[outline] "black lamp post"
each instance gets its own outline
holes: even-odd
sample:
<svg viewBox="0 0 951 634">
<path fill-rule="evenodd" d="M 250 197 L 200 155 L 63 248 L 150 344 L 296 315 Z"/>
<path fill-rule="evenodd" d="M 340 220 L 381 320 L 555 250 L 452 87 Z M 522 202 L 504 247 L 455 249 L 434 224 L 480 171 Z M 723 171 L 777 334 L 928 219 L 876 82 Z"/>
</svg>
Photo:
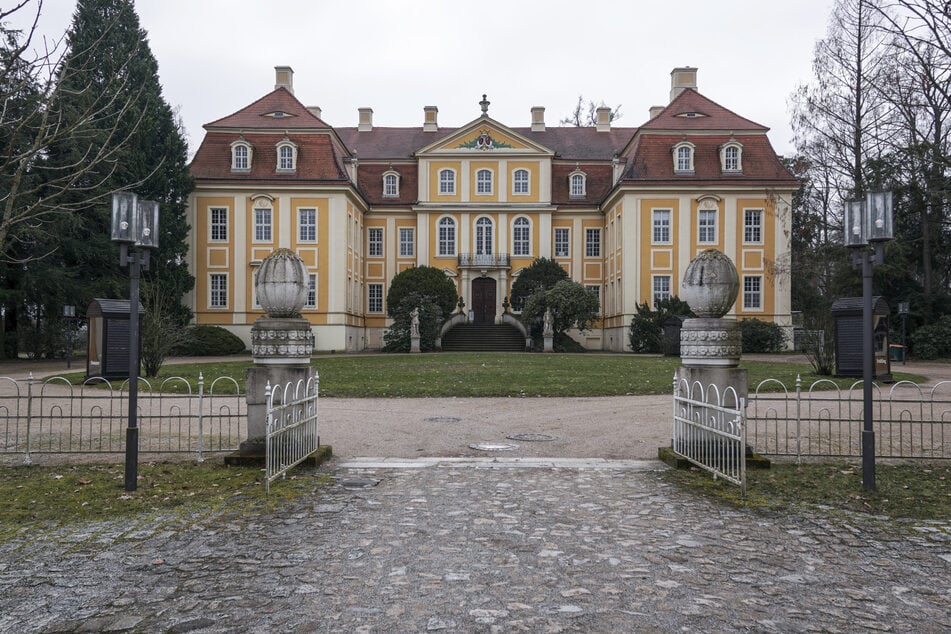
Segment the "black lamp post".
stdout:
<svg viewBox="0 0 951 634">
<path fill-rule="evenodd" d="M 73 345 L 73 338 L 74 322 L 76 314 L 74 305 L 65 305 L 63 310 L 64 317 L 66 322 L 67 334 L 67 369 L 71 369 L 71 361 Z"/>
<path fill-rule="evenodd" d="M 867 192 L 864 200 L 853 200 L 845 202 L 845 244 L 852 249 L 853 264 L 862 267 L 863 287 L 863 405 L 862 460 L 863 486 L 869 490 L 875 490 L 875 440 L 873 424 L 872 387 L 875 360 L 874 347 L 872 292 L 873 265 L 884 263 L 884 242 L 893 239 L 893 220 L 892 193 L 884 191 Z"/>
<path fill-rule="evenodd" d="M 906 365 L 907 352 L 908 350 L 906 336 L 906 327 L 907 317 L 910 311 L 910 302 L 899 302 L 898 307 L 898 312 L 901 317 L 902 323 L 902 365 Z"/>
<path fill-rule="evenodd" d="M 120 244 L 120 267 L 129 266 L 130 275 L 129 376 L 129 401 L 128 424 L 126 436 L 125 491 L 134 491 L 137 487 L 138 435 L 137 416 L 137 399 L 139 367 L 139 275 L 141 269 L 148 270 L 150 249 L 158 248 L 159 204 L 153 201 L 141 200 L 132 192 L 115 192 L 112 199 L 112 209 L 111 240 Z"/>
</svg>

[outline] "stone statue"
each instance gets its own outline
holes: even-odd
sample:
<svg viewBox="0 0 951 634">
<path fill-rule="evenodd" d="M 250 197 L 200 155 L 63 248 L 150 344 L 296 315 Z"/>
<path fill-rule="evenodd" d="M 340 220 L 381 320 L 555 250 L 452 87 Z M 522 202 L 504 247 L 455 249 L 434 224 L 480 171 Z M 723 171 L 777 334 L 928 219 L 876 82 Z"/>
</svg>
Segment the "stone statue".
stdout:
<svg viewBox="0 0 951 634">
<path fill-rule="evenodd" d="M 543 327 L 543 336 L 548 337 L 553 336 L 553 328 L 552 317 L 550 309 L 546 309 L 544 316 Z"/>
<path fill-rule="evenodd" d="M 419 322 L 419 312 L 418 307 L 414 307 L 410 314 L 411 318 L 411 337 L 420 337 Z"/>
</svg>

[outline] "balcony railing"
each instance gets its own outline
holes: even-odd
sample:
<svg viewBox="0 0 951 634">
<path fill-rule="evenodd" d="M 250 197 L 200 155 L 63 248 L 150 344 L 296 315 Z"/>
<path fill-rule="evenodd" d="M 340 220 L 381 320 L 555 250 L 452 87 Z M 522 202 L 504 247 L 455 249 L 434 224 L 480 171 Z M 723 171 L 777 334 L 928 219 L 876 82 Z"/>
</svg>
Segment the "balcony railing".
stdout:
<svg viewBox="0 0 951 634">
<path fill-rule="evenodd" d="M 461 253 L 458 257 L 458 265 L 461 267 L 468 267 L 497 268 L 501 267 L 506 268 L 510 267 L 509 254 L 505 253 L 487 254 L 481 254 Z"/>
</svg>

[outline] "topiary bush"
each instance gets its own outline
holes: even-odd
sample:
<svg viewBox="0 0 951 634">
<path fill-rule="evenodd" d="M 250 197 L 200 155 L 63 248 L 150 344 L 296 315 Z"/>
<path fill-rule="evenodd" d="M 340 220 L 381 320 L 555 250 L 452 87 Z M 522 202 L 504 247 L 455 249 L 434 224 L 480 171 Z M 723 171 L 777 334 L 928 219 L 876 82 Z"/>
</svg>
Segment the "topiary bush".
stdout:
<svg viewBox="0 0 951 634">
<path fill-rule="evenodd" d="M 945 315 L 935 323 L 918 328 L 910 337 L 912 349 L 916 357 L 925 360 L 931 360 L 951 356 L 951 315 Z"/>
<path fill-rule="evenodd" d="M 740 320 L 740 326 L 742 338 L 742 352 L 747 353 L 760 353 L 781 352 L 786 349 L 786 338 L 783 329 L 774 322 L 767 322 L 754 318 Z"/>
<path fill-rule="evenodd" d="M 188 328 L 182 342 L 174 348 L 173 354 L 180 356 L 222 356 L 239 354 L 245 351 L 245 345 L 241 339 L 229 331 L 219 326 L 207 325 L 199 325 Z"/>
<path fill-rule="evenodd" d="M 646 302 L 637 305 L 635 315 L 632 319 L 629 329 L 629 345 L 634 353 L 664 353 L 666 349 L 666 342 L 663 327 L 664 322 L 669 316 L 695 317 L 688 304 L 677 296 L 673 296 L 657 303 L 656 310 L 652 310 Z"/>
</svg>

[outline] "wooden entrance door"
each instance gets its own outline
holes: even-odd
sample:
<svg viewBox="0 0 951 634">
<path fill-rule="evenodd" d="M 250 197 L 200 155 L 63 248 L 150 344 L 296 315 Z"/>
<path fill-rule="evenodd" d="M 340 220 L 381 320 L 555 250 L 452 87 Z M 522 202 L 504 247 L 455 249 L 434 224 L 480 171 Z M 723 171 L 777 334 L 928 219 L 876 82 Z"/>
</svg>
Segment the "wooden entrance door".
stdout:
<svg viewBox="0 0 951 634">
<path fill-rule="evenodd" d="M 496 280 L 489 278 L 475 278 L 472 283 L 472 307 L 475 323 L 494 323 L 496 311 Z"/>
</svg>

